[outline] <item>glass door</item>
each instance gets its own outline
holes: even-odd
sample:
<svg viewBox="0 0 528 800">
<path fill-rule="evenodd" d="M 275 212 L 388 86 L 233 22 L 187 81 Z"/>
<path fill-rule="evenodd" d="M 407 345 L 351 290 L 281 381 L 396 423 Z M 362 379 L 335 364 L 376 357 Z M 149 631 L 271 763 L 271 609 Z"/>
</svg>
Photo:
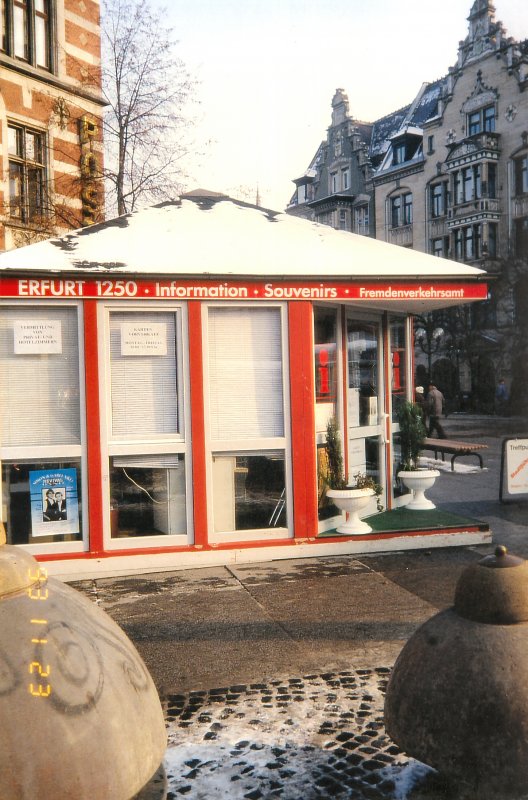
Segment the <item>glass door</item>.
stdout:
<svg viewBox="0 0 528 800">
<path fill-rule="evenodd" d="M 382 357 L 381 319 L 361 319 L 348 309 L 346 323 L 347 357 L 347 425 L 348 460 L 348 479 L 351 484 L 356 473 L 366 473 L 384 486 L 385 422 L 384 395 L 382 383 Z M 375 511 L 375 499 L 371 503 Z"/>
</svg>

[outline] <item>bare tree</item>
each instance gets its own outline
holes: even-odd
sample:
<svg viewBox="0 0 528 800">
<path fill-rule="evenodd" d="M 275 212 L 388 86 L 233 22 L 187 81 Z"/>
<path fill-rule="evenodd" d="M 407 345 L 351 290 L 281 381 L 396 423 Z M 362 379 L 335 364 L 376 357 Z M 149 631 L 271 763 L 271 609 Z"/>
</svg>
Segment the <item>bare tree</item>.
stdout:
<svg viewBox="0 0 528 800">
<path fill-rule="evenodd" d="M 154 9 L 149 0 L 104 0 L 102 10 L 102 73 L 103 93 L 108 106 L 104 119 L 106 192 L 108 210 L 122 214 L 133 209 L 141 201 L 149 202 L 174 196 L 182 176 L 181 160 L 190 149 L 185 140 L 192 122 L 185 109 L 190 99 L 194 84 L 182 61 L 175 54 L 176 43 L 171 29 L 165 23 L 166 10 Z"/>
</svg>

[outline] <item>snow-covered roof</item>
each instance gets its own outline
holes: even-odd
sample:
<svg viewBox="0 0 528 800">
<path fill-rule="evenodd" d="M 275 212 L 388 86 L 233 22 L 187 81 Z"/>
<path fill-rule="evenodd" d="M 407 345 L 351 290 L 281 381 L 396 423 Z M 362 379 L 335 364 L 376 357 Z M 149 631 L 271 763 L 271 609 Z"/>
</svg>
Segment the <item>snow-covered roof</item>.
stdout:
<svg viewBox="0 0 528 800">
<path fill-rule="evenodd" d="M 482 275 L 482 271 L 463 264 L 429 255 L 284 214 L 270 211 L 221 196 L 213 197 L 203 196 L 164 203 L 69 233 L 65 236 L 26 246 L 0 255 L 0 273 L 10 271 L 113 273 L 153 275 L 177 275 L 182 277 L 255 276 L 310 278 L 398 277 L 417 278 L 428 277 L 470 279 Z"/>
</svg>

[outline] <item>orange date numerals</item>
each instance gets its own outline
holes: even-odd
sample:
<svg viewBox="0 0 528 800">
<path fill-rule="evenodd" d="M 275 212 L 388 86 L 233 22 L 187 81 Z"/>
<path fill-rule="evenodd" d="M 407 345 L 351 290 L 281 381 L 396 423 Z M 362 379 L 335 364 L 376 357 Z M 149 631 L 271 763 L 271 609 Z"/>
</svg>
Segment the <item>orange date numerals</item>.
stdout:
<svg viewBox="0 0 528 800">
<path fill-rule="evenodd" d="M 28 665 L 29 674 L 36 678 L 35 682 L 28 683 L 28 690 L 31 696 L 45 698 L 50 696 L 51 692 L 51 686 L 49 679 L 51 669 L 49 665 L 43 666 L 40 662 L 35 660 Z M 28 570 L 28 577 L 31 584 L 28 589 L 28 598 L 38 600 L 47 600 L 49 596 L 49 592 L 46 585 L 42 585 L 47 580 L 47 569 L 40 567 L 36 571 Z M 31 633 L 31 644 L 45 646 L 48 642 L 45 630 L 41 632 L 33 629 Z M 34 618 L 30 620 L 31 625 L 37 625 L 48 626 L 48 620 L 40 618 Z"/>
<path fill-rule="evenodd" d="M 47 578 L 47 570 L 40 566 L 35 572 L 29 571 L 28 575 L 30 582 L 38 582 L 38 586 L 32 586 L 28 588 L 28 596 L 32 599 L 41 600 L 45 600 L 48 598 L 49 594 L 48 588 L 40 586 L 40 581 L 45 581 Z"/>
<path fill-rule="evenodd" d="M 51 692 L 51 686 L 49 683 L 46 685 L 30 683 L 28 689 L 31 695 L 38 697 L 48 697 Z M 37 671 L 39 677 L 44 678 L 48 678 L 50 674 L 50 666 L 46 665 L 45 669 L 38 661 L 34 661 L 29 666 L 29 673 L 32 674 Z"/>
</svg>

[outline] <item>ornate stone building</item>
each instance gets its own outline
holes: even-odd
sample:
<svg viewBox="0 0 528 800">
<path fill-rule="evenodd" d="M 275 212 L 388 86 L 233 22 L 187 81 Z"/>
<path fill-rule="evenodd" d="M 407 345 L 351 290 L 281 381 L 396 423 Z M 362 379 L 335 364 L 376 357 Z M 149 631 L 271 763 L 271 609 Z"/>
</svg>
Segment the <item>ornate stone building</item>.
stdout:
<svg viewBox="0 0 528 800">
<path fill-rule="evenodd" d="M 0 249 L 5 250 L 97 221 L 100 217 L 102 198 L 98 187 L 102 168 L 100 49 L 100 0 L 4 0 L 0 5 L 2 17 L 2 38 L 0 54 L 0 111 L 2 171 L 0 177 Z"/>
<path fill-rule="evenodd" d="M 320 145 L 306 172 L 294 181 L 296 190 L 287 209 L 289 213 L 330 225 L 339 229 L 352 230 L 365 235 L 374 235 L 372 187 L 366 188 L 371 181 L 372 169 L 369 148 L 373 125 L 356 121 L 350 116 L 348 98 L 342 89 L 337 89 L 332 102 L 332 123 L 328 130 L 327 138 Z"/>
<path fill-rule="evenodd" d="M 351 186 L 362 180 L 361 190 L 370 200 L 370 225 L 368 231 L 352 224 L 347 228 L 397 244 L 481 267 L 494 277 L 488 302 L 417 321 L 417 374 L 420 381 L 432 374 L 456 405 L 467 395 L 471 406 L 490 411 L 493 407 L 494 384 L 503 373 L 515 396 L 526 379 L 526 358 L 520 354 L 528 348 L 528 96 L 528 41 L 519 42 L 508 37 L 504 25 L 495 20 L 495 8 L 489 0 L 474 0 L 468 19 L 468 35 L 460 44 L 456 63 L 440 81 L 423 84 L 411 105 L 361 128 L 366 144 L 361 165 L 349 157 L 348 166 Z M 324 221 L 317 213 L 317 187 L 330 188 L 321 161 L 311 164 L 310 181 L 297 179 L 298 190 L 287 210 Z M 327 153 L 337 128 L 333 117 L 326 144 L 318 152 Z M 304 184 L 314 192 L 313 199 L 300 203 Z M 351 131 L 355 123 L 347 116 Z M 325 169 L 336 171 L 331 162 Z M 327 220 L 337 228 L 336 219 Z"/>
</svg>

